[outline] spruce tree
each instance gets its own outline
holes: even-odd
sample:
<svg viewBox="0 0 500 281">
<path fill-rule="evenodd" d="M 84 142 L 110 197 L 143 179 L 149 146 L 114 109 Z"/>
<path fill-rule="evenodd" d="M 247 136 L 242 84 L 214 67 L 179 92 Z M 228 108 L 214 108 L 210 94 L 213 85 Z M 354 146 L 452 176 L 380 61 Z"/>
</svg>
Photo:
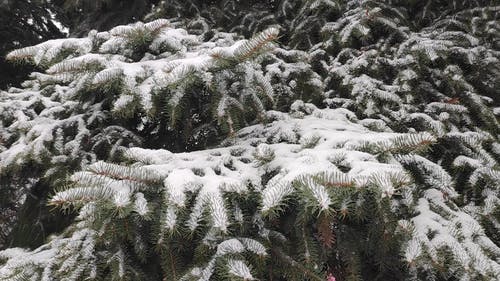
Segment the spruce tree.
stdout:
<svg viewBox="0 0 500 281">
<path fill-rule="evenodd" d="M 92 31 L 85 38 L 56 40 L 11 52 L 8 59 L 31 61 L 43 69 L 20 87 L 1 93 L 0 154 L 3 189 L 15 207 L 42 181 L 45 195 L 37 200 L 67 214 L 68 226 L 35 249 L 9 248 L 0 252 L 0 280 L 332 280 L 469 280 L 496 280 L 500 279 L 499 194 L 500 172 L 498 166 L 500 155 L 497 88 L 499 83 L 498 8 L 492 1 L 312 1 L 259 1 L 161 1 L 147 18 L 174 17 L 116 27 L 107 32 Z"/>
<path fill-rule="evenodd" d="M 152 6 L 158 0 L 81 0 L 77 1 L 69 0 L 51 0 L 51 5 L 60 10 L 58 17 L 69 29 L 71 36 L 85 36 L 90 30 L 95 29 L 99 31 L 107 30 L 118 25 L 132 23 L 138 21 L 147 13 L 151 10 Z"/>
<path fill-rule="evenodd" d="M 43 41 L 64 36 L 63 27 L 59 21 L 58 17 L 59 13 L 58 9 L 46 1 L 42 0 L 27 1 L 25 0 L 6 0 L 0 2 L 0 88 L 4 89 L 10 86 L 18 86 L 21 82 L 27 78 L 28 74 L 34 70 L 32 66 L 22 65 L 15 65 L 5 60 L 5 55 L 13 49 L 31 45 L 39 43 Z"/>
<path fill-rule="evenodd" d="M 146 24 L 138 23 L 132 26 L 119 26 L 108 32 L 101 33 L 91 32 L 87 38 L 75 39 L 59 39 L 11 52 L 7 59 L 29 61 L 45 69 L 45 73 L 32 73 L 33 80 L 25 82 L 26 91 L 16 88 L 2 93 L 2 137 L 5 150 L 1 152 L 3 189 L 16 198 L 13 202 L 20 202 L 29 194 L 33 194 L 40 207 L 46 211 L 44 199 L 56 187 L 64 184 L 66 175 L 98 160 L 112 160 L 119 147 L 145 143 L 148 147 L 164 147 L 175 150 L 185 150 L 190 147 L 198 147 L 213 138 L 233 133 L 236 128 L 261 116 L 266 104 L 272 102 L 269 92 L 271 87 L 268 80 L 256 64 L 247 61 L 273 40 L 277 32 L 271 28 L 252 41 L 240 42 L 233 50 L 223 46 L 235 43 L 231 34 L 220 34 L 211 42 L 202 43 L 197 36 L 187 34 L 184 30 L 172 27 L 167 20 L 159 20 Z M 37 231 L 28 231 L 22 226 L 33 227 L 33 221 L 39 220 L 38 215 L 25 214 L 31 217 L 27 222 L 19 221 L 12 238 L 37 243 L 33 237 L 24 239 L 21 234 L 44 233 Z M 33 204 L 28 197 L 25 210 L 33 212 Z M 233 89 L 218 90 L 219 84 L 229 84 Z M 247 76 L 238 81 L 236 77 L 245 71 Z M 192 108 L 188 111 L 182 111 L 187 106 Z M 247 112 L 245 106 L 254 109 Z"/>
</svg>

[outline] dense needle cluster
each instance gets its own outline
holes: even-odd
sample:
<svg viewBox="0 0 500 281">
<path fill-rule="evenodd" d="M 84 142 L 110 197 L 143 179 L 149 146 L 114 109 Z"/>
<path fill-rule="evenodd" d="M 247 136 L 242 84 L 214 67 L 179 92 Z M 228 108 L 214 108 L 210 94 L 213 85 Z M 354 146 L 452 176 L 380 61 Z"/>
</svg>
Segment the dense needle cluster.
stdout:
<svg viewBox="0 0 500 281">
<path fill-rule="evenodd" d="M 498 90 L 500 83 L 499 7 L 488 1 L 340 1 L 330 0 L 285 1 L 159 1 L 141 21 L 99 32 L 92 29 L 86 37 L 51 40 L 8 53 L 7 60 L 34 64 L 40 69 L 19 87 L 0 92 L 0 248 L 0 280 L 477 280 L 500 279 L 500 135 Z"/>
</svg>

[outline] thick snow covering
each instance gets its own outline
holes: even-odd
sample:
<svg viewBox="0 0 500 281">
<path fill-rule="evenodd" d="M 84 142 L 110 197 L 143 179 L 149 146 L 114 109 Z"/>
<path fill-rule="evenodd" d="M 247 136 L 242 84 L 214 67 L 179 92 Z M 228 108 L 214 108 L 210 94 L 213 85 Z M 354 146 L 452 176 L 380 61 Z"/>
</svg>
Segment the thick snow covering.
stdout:
<svg viewBox="0 0 500 281">
<path fill-rule="evenodd" d="M 249 252 L 265 257 L 270 250 L 254 239 L 231 236 L 231 227 L 246 219 L 237 199 L 251 199 L 256 209 L 251 219 L 262 238 L 265 234 L 263 218 L 279 209 L 303 187 L 322 213 L 335 204 L 329 191 L 342 187 L 379 188 L 380 200 L 387 200 L 399 220 L 397 230 L 409 234 L 410 239 L 401 249 L 410 274 L 417 276 L 423 271 L 431 280 L 437 269 L 444 275 L 466 281 L 478 276 L 500 280 L 500 249 L 491 230 L 500 229 L 497 218 L 500 175 L 497 163 L 500 147 L 497 141 L 499 108 L 489 111 L 492 99 L 480 95 L 466 80 L 459 65 L 431 66 L 453 54 L 465 54 L 470 66 L 497 62 L 497 58 L 480 55 L 480 41 L 475 37 L 426 29 L 415 33 L 384 16 L 377 16 L 381 9 L 366 10 L 361 6 L 344 14 L 345 18 L 323 25 L 324 36 L 332 32 L 334 40 L 310 53 L 279 49 L 268 55 L 300 57 L 293 64 L 275 60 L 263 67 L 256 61 L 246 60 L 257 48 L 277 36 L 277 29 L 271 28 L 249 41 L 235 41 L 235 36 L 224 33 L 207 43 L 164 20 L 117 27 L 107 32 L 91 32 L 88 38 L 57 40 L 11 52 L 7 57 L 17 59 L 29 58 L 39 65 L 50 65 L 45 73 L 33 73 L 34 80 L 24 83 L 28 90 L 16 89 L 0 93 L 0 116 L 15 116 L 0 126 L 8 126 L 2 138 L 14 140 L 8 148 L 0 146 L 0 169 L 34 159 L 43 163 L 49 142 L 57 155 L 50 160 L 63 163 L 67 153 L 76 157 L 92 123 L 103 118 L 100 104 L 85 103 L 81 114 L 63 114 L 68 109 L 81 104 L 74 99 L 76 93 L 86 87 L 105 88 L 118 81 L 123 84 L 118 97 L 112 101 L 112 111 L 119 112 L 136 105 L 147 114 L 154 108 L 154 95 L 167 88 L 173 91 L 166 104 L 174 108 L 181 104 L 187 87 L 183 79 L 193 73 L 221 96 L 213 110 L 218 126 L 228 125 L 229 137 L 221 145 L 204 150 L 182 153 L 133 147 L 140 141 L 114 142 L 112 152 L 123 151 L 133 164 L 127 166 L 96 161 L 96 155 L 82 156 L 82 167 L 90 164 L 85 171 L 75 173 L 71 178 L 75 185 L 54 195 L 49 203 L 64 207 L 73 206 L 79 211 L 77 222 L 63 235 L 54 237 L 45 245 L 35 250 L 9 249 L 0 252 L 0 278 L 25 277 L 29 280 L 47 280 L 51 274 L 63 275 L 68 268 L 77 268 L 69 279 L 96 275 L 96 253 L 118 262 L 118 276 L 125 275 L 126 254 L 120 246 L 108 253 L 95 243 L 115 217 L 106 220 L 98 231 L 91 226 L 101 212 L 112 210 L 119 219 L 129 216 L 139 220 L 158 222 L 159 232 L 171 234 L 180 229 L 202 234 L 202 243 L 213 250 L 213 256 L 203 266 L 196 265 L 188 275 L 209 281 L 220 257 L 227 257 L 228 274 L 252 281 L 252 269 L 236 255 Z M 301 82 L 288 79 L 314 61 L 314 52 L 323 59 L 314 67 L 324 69 L 323 77 L 315 73 L 308 80 L 310 88 L 317 89 L 329 108 L 321 109 L 309 103 L 295 101 L 288 112 L 266 111 L 262 96 L 274 104 L 279 94 L 289 97 L 281 111 L 297 98 L 310 99 L 294 92 Z M 402 44 L 387 49 L 380 42 L 361 50 L 351 44 L 353 37 L 362 41 L 372 36 L 376 26 L 391 32 Z M 231 107 L 243 112 L 258 110 L 259 123 L 234 132 Z M 136 55 L 134 37 L 138 34 L 153 36 L 146 53 Z M 65 142 L 61 127 L 78 129 L 73 141 Z M 321 184 L 309 179 L 318 175 L 328 175 L 334 184 Z M 344 48 L 335 57 L 320 49 L 328 45 Z M 67 48 L 76 53 L 61 61 L 53 63 Z M 431 143 L 444 151 L 428 152 Z M 395 72 L 393 78 L 386 77 L 386 67 Z M 163 195 L 160 199 L 151 197 L 152 190 Z M 362 205 L 363 200 L 341 204 Z M 44 85 L 57 84 L 47 92 Z M 457 45 L 456 36 L 465 40 Z M 253 100 L 250 107 L 243 100 Z"/>
<path fill-rule="evenodd" d="M 173 206 L 184 207 L 185 191 L 199 190 L 199 195 L 195 209 L 189 222 L 192 229 L 196 228 L 204 208 L 211 208 L 213 218 L 216 223 L 214 227 L 226 229 L 228 222 L 220 192 L 229 192 L 246 193 L 248 185 L 262 192 L 263 211 L 276 207 L 292 192 L 292 182 L 302 176 L 318 174 L 324 172 L 341 172 L 333 162 L 340 160 L 344 166 L 350 167 L 349 171 L 345 174 L 345 178 L 362 186 L 368 184 L 375 174 L 381 178 L 393 176 L 398 174 L 405 175 L 402 168 L 396 160 L 391 163 L 380 163 L 374 155 L 357 150 L 362 144 L 388 142 L 401 134 L 373 132 L 352 120 L 353 116 L 350 112 L 343 109 L 317 109 L 313 105 L 296 102 L 302 105 L 309 114 L 297 111 L 295 117 L 279 112 L 268 112 L 268 116 L 273 122 L 251 126 L 239 131 L 235 139 L 228 139 L 225 147 L 185 153 L 174 154 L 164 150 L 149 150 L 138 148 L 129 148 L 129 156 L 146 164 L 144 168 L 153 170 L 165 178 L 164 185 L 170 196 L 170 201 Z M 385 181 L 383 193 L 390 197 L 395 191 L 390 181 Z M 270 170 L 278 173 L 266 183 L 261 181 Z M 171 215 L 167 224 L 174 227 L 176 216 Z"/>
<path fill-rule="evenodd" d="M 279 206 L 294 190 L 293 182 L 302 176 L 330 172 L 341 176 L 336 180 L 361 187 L 374 182 L 380 187 L 382 196 L 393 196 L 402 192 L 394 186 L 394 179 L 411 185 L 411 177 L 406 174 L 401 163 L 416 161 L 429 166 L 425 159 L 418 156 L 403 156 L 380 162 L 373 153 L 363 152 L 371 144 L 379 144 L 389 150 L 403 134 L 373 132 L 362 125 L 349 110 L 341 109 L 319 109 L 312 105 L 297 101 L 292 107 L 291 114 L 272 111 L 267 112 L 269 123 L 251 126 L 238 131 L 235 137 L 226 140 L 221 147 L 185 153 L 172 153 L 166 150 L 128 149 L 128 157 L 137 161 L 143 171 L 142 180 L 162 179 L 167 203 L 163 225 L 165 229 L 173 230 L 178 224 L 178 213 L 186 206 L 186 191 L 197 193 L 196 200 L 187 220 L 187 226 L 192 232 L 197 229 L 204 213 L 210 213 L 210 227 L 215 231 L 225 232 L 233 221 L 238 219 L 237 211 L 227 209 L 223 198 L 227 192 L 244 196 L 252 189 L 257 191 L 261 198 L 261 212 L 265 213 Z M 431 188 L 416 202 L 417 216 L 400 222 L 401 228 L 415 233 L 403 253 L 409 263 L 428 252 L 432 258 L 439 249 L 449 248 L 460 258 L 461 266 L 473 268 L 487 274 L 499 275 L 500 269 L 497 262 L 489 257 L 490 253 L 500 254 L 500 249 L 487 237 L 479 224 L 468 214 L 450 204 L 446 198 L 454 196 L 455 192 L 444 172 L 437 169 L 429 173 L 429 180 L 442 181 L 441 190 Z M 145 187 L 131 181 L 100 177 L 91 183 L 85 172 L 79 172 L 72 179 L 84 185 L 93 183 L 93 191 L 79 190 L 85 187 L 77 187 L 58 193 L 52 198 L 52 202 L 74 200 L 83 194 L 93 194 L 96 199 L 86 196 L 79 218 L 83 222 L 93 219 L 94 201 L 105 200 L 119 208 L 132 206 L 137 214 L 144 216 L 148 214 L 149 206 L 140 190 Z M 0 270 L 0 276 L 10 276 L 23 262 L 30 262 L 42 268 L 49 268 L 59 245 L 64 239 L 56 238 L 53 242 L 32 252 L 19 249 L 9 249 L 0 253 L 0 257 L 9 260 Z M 217 245 L 217 253 L 205 268 L 195 268 L 191 274 L 208 278 L 213 270 L 217 255 L 223 255 L 222 251 L 243 251 L 243 243 L 235 239 Z M 332 203 L 323 186 L 310 185 L 312 194 L 325 209 Z M 243 261 L 231 260 L 230 267 L 234 274 L 249 277 L 250 272 Z M 95 163 L 88 171 L 102 171 L 108 164 Z M 254 242 L 253 249 L 264 255 L 266 250 Z M 141 171 L 130 169 L 129 173 L 137 173 L 136 177 L 141 179 Z M 433 136 L 418 134 L 425 140 L 432 141 Z M 346 173 L 339 170 L 338 166 L 349 167 Z M 89 266 L 93 265 L 92 258 L 88 255 Z M 427 235 L 430 231 L 436 234 L 431 238 Z M 206 237 L 207 242 L 211 240 L 209 232 Z M 462 236 L 457 237 L 457 226 Z M 225 244 L 232 246 L 226 250 Z"/>
</svg>

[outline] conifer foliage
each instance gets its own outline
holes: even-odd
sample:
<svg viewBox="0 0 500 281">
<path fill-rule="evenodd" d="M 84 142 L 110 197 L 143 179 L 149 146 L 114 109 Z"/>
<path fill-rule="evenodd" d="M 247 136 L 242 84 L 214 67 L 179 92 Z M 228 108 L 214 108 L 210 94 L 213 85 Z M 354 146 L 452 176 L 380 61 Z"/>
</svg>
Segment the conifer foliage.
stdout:
<svg viewBox="0 0 500 281">
<path fill-rule="evenodd" d="M 485 1 L 307 1 L 160 1 L 146 18 L 172 17 L 118 26 L 103 32 L 91 31 L 87 37 L 52 40 L 8 53 L 7 59 L 35 64 L 42 69 L 20 87 L 0 92 L 0 191 L 7 196 L 2 200 L 1 235 L 10 236 L 25 219 L 21 206 L 30 207 L 30 196 L 41 190 L 37 199 L 57 213 L 72 214 L 66 226 L 36 245 L 27 243 L 0 251 L 0 280 L 443 280 L 500 280 L 500 159 L 498 89 L 500 83 L 498 5 Z"/>
<path fill-rule="evenodd" d="M 109 32 L 91 32 L 87 38 L 51 40 L 36 46 L 15 50 L 6 57 L 11 60 L 28 61 L 46 69 L 44 73 L 32 73 L 33 80 L 26 81 L 24 85 L 30 91 L 14 88 L 1 94 L 2 136 L 3 146 L 9 148 L 1 152 L 1 173 L 6 176 L 5 193 L 21 198 L 24 192 L 18 190 L 18 185 L 25 185 L 28 192 L 41 179 L 52 187 L 63 184 L 66 175 L 98 160 L 113 159 L 118 148 L 147 142 L 177 150 L 207 142 L 207 137 L 232 134 L 236 128 L 262 115 L 265 109 L 274 102 L 270 83 L 260 66 L 248 61 L 270 46 L 277 33 L 277 29 L 268 29 L 252 40 L 235 42 L 231 34 L 221 34 L 212 42 L 201 43 L 198 38 L 181 29 L 170 27 L 168 20 L 158 20 L 147 24 L 139 23 L 129 26 L 117 26 Z M 222 84 L 232 88 L 220 90 Z M 181 110 L 188 106 L 192 108 L 188 111 Z M 244 79 L 236 80 L 244 74 Z"/>
</svg>

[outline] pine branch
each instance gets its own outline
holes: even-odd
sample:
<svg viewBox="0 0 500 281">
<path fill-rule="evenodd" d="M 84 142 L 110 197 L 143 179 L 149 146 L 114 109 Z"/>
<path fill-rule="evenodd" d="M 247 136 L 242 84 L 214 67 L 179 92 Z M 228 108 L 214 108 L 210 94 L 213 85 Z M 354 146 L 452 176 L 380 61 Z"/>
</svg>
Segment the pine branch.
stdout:
<svg viewBox="0 0 500 281">
<path fill-rule="evenodd" d="M 269 43 L 277 39 L 279 32 L 278 28 L 269 28 L 263 31 L 253 38 L 241 44 L 236 48 L 234 49 L 233 54 L 235 58 L 239 61 L 244 61 L 250 58 L 255 56 L 259 53 L 263 51 L 263 49 L 267 47 Z"/>
</svg>

